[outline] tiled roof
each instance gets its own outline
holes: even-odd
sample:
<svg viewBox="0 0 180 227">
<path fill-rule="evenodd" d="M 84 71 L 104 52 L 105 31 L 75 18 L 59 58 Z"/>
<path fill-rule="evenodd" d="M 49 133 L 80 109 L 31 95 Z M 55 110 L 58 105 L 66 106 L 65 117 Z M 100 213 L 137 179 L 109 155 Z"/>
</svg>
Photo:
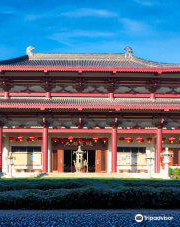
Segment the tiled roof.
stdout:
<svg viewBox="0 0 180 227">
<path fill-rule="evenodd" d="M 80 108 L 89 109 L 125 109 L 143 109 L 141 110 L 154 108 L 155 109 L 167 109 L 165 110 L 174 109 L 179 110 L 180 108 L 180 99 L 162 98 L 157 98 L 154 100 L 149 99 L 151 98 L 116 98 L 113 100 L 108 99 L 110 98 L 86 98 L 64 97 L 47 99 L 45 98 L 24 98 L 20 97 L 22 98 L 14 98 L 8 99 L 0 98 L 0 108 L 39 108 L 43 108 L 64 109 L 62 108 L 69 109 L 82 109 Z"/>
<path fill-rule="evenodd" d="M 151 68 L 155 69 L 162 68 L 179 68 L 180 64 L 172 64 L 160 63 L 146 60 L 132 56 L 131 57 L 127 57 L 126 58 L 124 54 L 47 54 L 37 53 L 30 56 L 26 55 L 21 57 L 3 61 L 0 61 L 0 66 L 8 66 L 31 67 L 66 67 L 95 68 Z"/>
</svg>

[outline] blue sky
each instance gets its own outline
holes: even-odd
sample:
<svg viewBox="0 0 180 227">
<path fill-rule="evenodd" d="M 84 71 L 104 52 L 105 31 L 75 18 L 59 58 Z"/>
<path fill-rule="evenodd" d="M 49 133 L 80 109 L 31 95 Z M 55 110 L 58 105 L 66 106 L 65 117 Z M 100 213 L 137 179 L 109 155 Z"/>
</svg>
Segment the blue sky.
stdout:
<svg viewBox="0 0 180 227">
<path fill-rule="evenodd" d="M 134 51 L 134 55 L 143 58 L 156 61 L 180 63 L 180 15 L 179 10 L 180 0 L 175 0 L 171 1 L 167 0 L 0 0 L 0 59 L 6 59 L 24 55 L 26 47 L 32 45 L 36 47 L 36 52 L 77 53 L 122 53 L 125 46 L 131 46 Z"/>
</svg>

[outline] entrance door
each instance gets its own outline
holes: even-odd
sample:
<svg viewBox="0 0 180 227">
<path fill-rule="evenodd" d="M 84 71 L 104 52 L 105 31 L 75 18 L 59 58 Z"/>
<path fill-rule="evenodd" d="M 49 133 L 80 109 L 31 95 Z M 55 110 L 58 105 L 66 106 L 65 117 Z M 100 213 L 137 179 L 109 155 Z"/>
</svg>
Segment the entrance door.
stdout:
<svg viewBox="0 0 180 227">
<path fill-rule="evenodd" d="M 54 150 L 52 151 L 51 162 L 51 171 L 55 171 L 62 172 L 64 171 L 64 157 L 63 150 L 57 149 L 59 150 Z"/>
<path fill-rule="evenodd" d="M 96 172 L 105 172 L 106 170 L 106 165 L 107 165 L 106 161 L 106 157 L 107 153 L 106 155 L 107 152 L 104 150 L 96 150 Z"/>
<path fill-rule="evenodd" d="M 171 152 L 169 153 L 173 155 L 171 156 L 170 157 L 170 161 L 169 166 L 180 166 L 180 148 L 170 148 L 169 152 Z"/>
</svg>

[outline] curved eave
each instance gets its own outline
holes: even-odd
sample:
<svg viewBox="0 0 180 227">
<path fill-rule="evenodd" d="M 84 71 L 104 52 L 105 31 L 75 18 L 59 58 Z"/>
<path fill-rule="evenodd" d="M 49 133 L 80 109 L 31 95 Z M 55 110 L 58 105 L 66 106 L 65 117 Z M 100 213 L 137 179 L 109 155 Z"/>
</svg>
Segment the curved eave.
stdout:
<svg viewBox="0 0 180 227">
<path fill-rule="evenodd" d="M 21 72 L 46 72 L 44 73 L 51 72 L 76 72 L 80 73 L 85 72 L 104 72 L 119 73 L 117 72 L 124 73 L 155 73 L 159 74 L 168 73 L 180 73 L 180 68 L 137 68 L 105 68 L 107 67 L 102 68 L 98 68 L 80 67 L 28 67 L 10 66 L 0 66 L 0 71 L 1 73 L 10 71 Z"/>
<path fill-rule="evenodd" d="M 176 110 L 180 110 L 180 106 L 174 106 L 170 105 L 168 106 L 148 105 L 149 106 L 143 105 L 136 105 L 126 106 L 122 105 L 118 106 L 95 106 L 97 105 L 90 106 L 86 105 L 82 106 L 68 105 L 36 105 L 30 104 L 32 105 L 22 104 L 21 105 L 15 104 L 0 104 L 0 109 L 39 109 L 43 111 L 43 110 L 50 109 L 57 109 L 61 110 L 63 109 L 68 110 L 66 109 L 72 110 L 76 110 L 80 111 L 87 110 L 112 110 L 116 111 L 125 110 L 144 110 L 142 111 L 151 110 L 160 110 L 165 111 Z"/>
</svg>

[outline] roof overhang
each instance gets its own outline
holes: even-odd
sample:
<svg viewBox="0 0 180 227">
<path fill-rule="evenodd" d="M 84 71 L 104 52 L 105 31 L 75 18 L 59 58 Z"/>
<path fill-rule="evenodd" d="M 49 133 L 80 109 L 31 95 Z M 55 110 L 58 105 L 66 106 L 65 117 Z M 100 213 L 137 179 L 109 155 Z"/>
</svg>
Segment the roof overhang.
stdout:
<svg viewBox="0 0 180 227">
<path fill-rule="evenodd" d="M 180 73 L 180 68 L 105 68 L 107 67 L 102 68 L 98 68 L 78 67 L 28 67 L 10 66 L 0 66 L 0 71 L 1 73 L 10 71 L 21 72 L 42 72 L 46 73 L 51 72 L 75 72 L 79 73 L 88 72 L 108 72 L 116 74 L 117 73 L 153 73 L 158 75 L 162 74 L 171 73 Z"/>
<path fill-rule="evenodd" d="M 124 105 L 111 106 L 107 106 L 103 105 L 104 106 L 92 105 L 85 105 L 81 106 L 73 105 L 54 105 L 48 104 L 44 105 L 38 104 L 15 104 L 0 104 L 0 109 L 38 109 L 42 111 L 51 109 L 68 110 L 76 110 L 80 111 L 89 110 L 111 110 L 115 111 L 130 110 L 145 110 L 143 111 L 150 110 L 160 110 L 165 112 L 169 112 L 171 110 L 177 111 L 180 110 L 180 106 L 176 106 L 170 105 L 166 106 L 150 105 L 149 106 L 145 105 L 124 106 Z"/>
</svg>

